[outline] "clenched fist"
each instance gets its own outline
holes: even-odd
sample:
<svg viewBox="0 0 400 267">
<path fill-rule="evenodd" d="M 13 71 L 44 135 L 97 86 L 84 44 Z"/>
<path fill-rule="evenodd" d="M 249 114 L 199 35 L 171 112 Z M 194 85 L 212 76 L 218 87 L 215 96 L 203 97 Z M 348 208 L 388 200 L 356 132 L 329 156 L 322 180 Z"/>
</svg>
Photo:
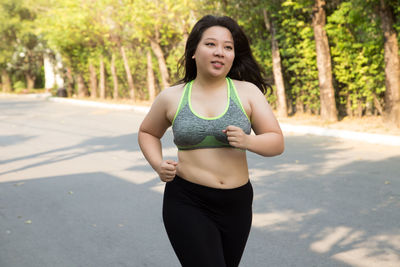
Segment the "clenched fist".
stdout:
<svg viewBox="0 0 400 267">
<path fill-rule="evenodd" d="M 161 180 L 165 182 L 169 182 L 173 180 L 176 174 L 176 171 L 178 163 L 172 160 L 164 160 L 166 161 L 162 161 L 157 171 Z"/>
<path fill-rule="evenodd" d="M 241 149 L 247 149 L 247 145 L 248 135 L 239 127 L 228 125 L 226 129 L 222 130 L 227 136 L 228 141 L 231 146 Z"/>
</svg>

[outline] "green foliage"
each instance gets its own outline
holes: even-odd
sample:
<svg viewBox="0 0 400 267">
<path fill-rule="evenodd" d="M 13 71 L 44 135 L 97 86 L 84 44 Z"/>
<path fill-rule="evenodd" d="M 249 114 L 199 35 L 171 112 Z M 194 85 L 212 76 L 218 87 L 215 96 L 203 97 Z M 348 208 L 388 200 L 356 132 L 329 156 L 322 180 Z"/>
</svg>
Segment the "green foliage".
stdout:
<svg viewBox="0 0 400 267">
<path fill-rule="evenodd" d="M 20 80 L 17 81 L 13 84 L 14 88 L 17 93 L 23 91 L 21 90 L 26 89 L 26 85 L 25 82 L 24 82 Z"/>
<path fill-rule="evenodd" d="M 172 82 L 179 80 L 180 75 L 177 71 L 177 63 L 184 51 L 185 38 L 196 21 L 205 14 L 226 15 L 235 18 L 249 37 L 254 56 L 265 70 L 269 81 L 273 80 L 271 45 L 271 36 L 265 25 L 263 10 L 267 10 L 275 26 L 281 57 L 281 61 L 287 96 L 292 108 L 317 114 L 320 108 L 318 75 L 315 46 L 312 24 L 312 16 L 314 0 L 228 0 L 222 1 L 200 0 L 196 1 L 184 0 L 97 0 L 0 0 L 0 69 L 12 70 L 14 81 L 23 80 L 25 75 L 29 72 L 37 77 L 43 76 L 42 56 L 44 52 L 56 53 L 62 56 L 64 66 L 70 69 L 75 74 L 79 73 L 83 75 L 85 82 L 89 82 L 89 63 L 99 72 L 100 57 L 104 59 L 107 81 L 107 95 L 111 97 L 113 85 L 110 68 L 111 55 L 115 55 L 120 97 L 129 97 L 129 90 L 124 66 L 119 47 L 124 46 L 139 98 L 144 100 L 148 96 L 147 83 L 146 52 L 151 51 L 150 40 L 155 40 L 162 48 Z M 363 111 L 374 105 L 374 97 L 383 104 L 385 87 L 383 48 L 383 40 L 377 6 L 379 0 L 326 0 L 327 20 L 326 29 L 328 36 L 332 61 L 332 68 L 337 101 L 343 115 Z M 400 33 L 400 2 L 396 0 L 387 0 L 394 14 L 394 29 Z M 156 56 L 152 54 L 157 89 L 161 90 L 161 77 Z M 271 105 L 275 107 L 276 95 L 272 92 L 267 96 Z"/>
<path fill-rule="evenodd" d="M 292 105 L 297 107 L 297 109 L 303 110 L 314 113 L 318 113 L 320 105 L 319 98 L 318 72 L 316 62 L 316 57 L 314 37 L 310 19 L 310 15 L 309 2 L 303 1 L 284 1 L 282 7 L 277 16 L 280 26 L 278 30 L 278 40 L 281 50 L 282 64 L 285 71 L 285 76 L 288 98 L 292 101 Z"/>
<path fill-rule="evenodd" d="M 330 41 L 331 53 L 333 61 L 333 69 L 339 94 L 339 102 L 341 105 L 351 107 L 345 112 L 350 113 L 356 110 L 365 109 L 368 103 L 373 103 L 374 95 L 379 96 L 385 91 L 384 77 L 384 70 L 383 45 L 382 35 L 379 30 L 379 25 L 373 14 L 373 10 L 361 2 L 350 1 L 342 3 L 339 7 L 328 19 L 327 30 Z"/>
</svg>

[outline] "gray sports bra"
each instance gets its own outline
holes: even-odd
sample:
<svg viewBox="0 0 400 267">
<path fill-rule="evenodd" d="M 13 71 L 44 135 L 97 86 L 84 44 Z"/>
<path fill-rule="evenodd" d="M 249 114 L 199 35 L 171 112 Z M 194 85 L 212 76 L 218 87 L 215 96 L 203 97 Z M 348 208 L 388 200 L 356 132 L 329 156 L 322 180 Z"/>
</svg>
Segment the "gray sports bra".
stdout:
<svg viewBox="0 0 400 267">
<path fill-rule="evenodd" d="M 221 131 L 230 125 L 241 127 L 246 134 L 250 134 L 251 130 L 251 123 L 242 105 L 233 82 L 230 78 L 226 78 L 228 86 L 228 103 L 223 113 L 219 116 L 210 118 L 201 116 L 194 111 L 191 106 L 191 92 L 193 81 L 189 82 L 185 87 L 177 110 L 172 123 L 172 127 L 174 138 L 174 142 L 177 146 L 179 150 L 188 150 L 204 148 L 210 148 L 231 147 L 227 139 L 226 134 Z"/>
</svg>

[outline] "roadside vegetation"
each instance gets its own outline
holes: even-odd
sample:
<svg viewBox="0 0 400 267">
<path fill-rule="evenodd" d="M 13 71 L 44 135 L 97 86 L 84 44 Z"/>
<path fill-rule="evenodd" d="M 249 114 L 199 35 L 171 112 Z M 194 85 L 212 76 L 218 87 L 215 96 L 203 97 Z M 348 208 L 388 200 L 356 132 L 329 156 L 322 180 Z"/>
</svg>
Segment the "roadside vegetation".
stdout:
<svg viewBox="0 0 400 267">
<path fill-rule="evenodd" d="M 169 0 L 62 0 L 0 0 L 0 67 L 2 92 L 24 93 L 45 90 L 71 97 L 149 104 L 160 91 L 178 81 L 180 74 L 176 64 L 183 53 L 185 41 L 194 23 L 205 14 L 227 15 L 236 19 L 250 38 L 255 57 L 266 70 L 266 78 L 273 86 L 266 96 L 280 118 L 318 117 L 321 123 L 334 123 L 352 118 L 360 119 L 377 118 L 390 122 L 392 126 L 400 128 L 400 64 L 399 60 L 400 4 L 399 0 L 251 0 L 247 1 L 233 0 L 216 1 L 204 0 L 193 1 Z"/>
</svg>

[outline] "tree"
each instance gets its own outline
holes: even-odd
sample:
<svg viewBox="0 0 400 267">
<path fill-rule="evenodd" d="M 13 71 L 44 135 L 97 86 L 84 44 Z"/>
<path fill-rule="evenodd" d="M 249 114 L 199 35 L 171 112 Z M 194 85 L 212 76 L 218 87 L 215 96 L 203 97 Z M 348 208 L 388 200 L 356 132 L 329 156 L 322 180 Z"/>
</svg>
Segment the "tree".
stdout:
<svg viewBox="0 0 400 267">
<path fill-rule="evenodd" d="M 392 121 L 400 128 L 400 72 L 399 49 L 398 45 L 397 34 L 393 26 L 393 14 L 391 10 L 387 0 L 379 0 L 379 12 L 381 20 L 381 25 L 384 37 L 384 47 L 385 69 L 386 92 L 385 96 L 386 102 L 386 111 L 388 119 Z"/>
<path fill-rule="evenodd" d="M 2 73 L 3 87 L 3 91 L 11 91 L 11 81 L 9 71 L 11 71 L 25 77 L 28 89 L 33 89 L 36 78 L 40 73 L 40 70 L 43 63 L 43 54 L 44 50 L 40 38 L 34 33 L 34 22 L 36 15 L 23 0 L 18 0 L 12 1 L 8 0 L 2 0 L 0 3 L 0 8 L 2 16 L 0 20 L 0 41 L 1 39 L 0 49 L 2 52 L 0 58 L 0 66 Z"/>
<path fill-rule="evenodd" d="M 383 94 L 385 90 L 384 78 L 383 42 L 379 25 L 373 6 L 364 0 L 354 0 L 341 3 L 332 13 L 328 18 L 326 29 L 331 43 L 330 47 L 333 65 L 333 74 L 334 74 L 339 106 L 339 112 L 343 116 L 356 116 L 360 117 L 366 114 L 383 114 Z"/>
<path fill-rule="evenodd" d="M 276 35 L 276 28 L 273 22 L 270 18 L 266 9 L 263 9 L 263 13 L 266 27 L 270 32 L 271 36 L 271 46 L 272 52 L 273 70 L 274 78 L 277 94 L 277 111 L 279 117 L 287 117 L 288 114 L 286 100 L 286 96 L 284 83 L 281 63 L 281 59 L 279 49 L 278 41 Z"/>
<path fill-rule="evenodd" d="M 311 12 L 312 2 L 308 1 L 298 1 L 284 0 L 275 17 L 278 25 L 277 38 L 279 42 L 283 69 L 283 74 L 285 78 L 286 91 L 288 98 L 288 112 L 292 114 L 299 113 L 319 114 L 320 106 L 320 93 L 318 79 L 318 72 L 316 60 L 315 43 L 313 30 L 311 24 Z"/>
<path fill-rule="evenodd" d="M 3 14 L 0 17 L 0 62 L 1 78 L 2 92 L 11 92 L 12 88 L 10 73 L 10 69 L 8 66 L 8 64 L 11 59 L 14 52 L 14 47 L 16 43 L 16 34 L 20 29 L 20 18 L 17 3 L 10 0 L 0 0 L 0 14 Z"/>
<path fill-rule="evenodd" d="M 149 95 L 149 99 L 152 103 L 154 100 L 156 95 L 155 88 L 155 80 L 153 68 L 151 52 L 149 51 L 146 52 L 147 56 L 147 82 Z"/>
<path fill-rule="evenodd" d="M 317 59 L 318 74 L 320 90 L 321 112 L 321 119 L 328 121 L 333 122 L 338 120 L 335 99 L 335 94 L 333 86 L 332 73 L 331 59 L 329 46 L 328 39 L 326 32 L 324 28 L 326 23 L 326 14 L 324 9 L 325 1 L 321 0 L 316 0 L 313 9 L 313 26 L 315 39 Z"/>
</svg>

